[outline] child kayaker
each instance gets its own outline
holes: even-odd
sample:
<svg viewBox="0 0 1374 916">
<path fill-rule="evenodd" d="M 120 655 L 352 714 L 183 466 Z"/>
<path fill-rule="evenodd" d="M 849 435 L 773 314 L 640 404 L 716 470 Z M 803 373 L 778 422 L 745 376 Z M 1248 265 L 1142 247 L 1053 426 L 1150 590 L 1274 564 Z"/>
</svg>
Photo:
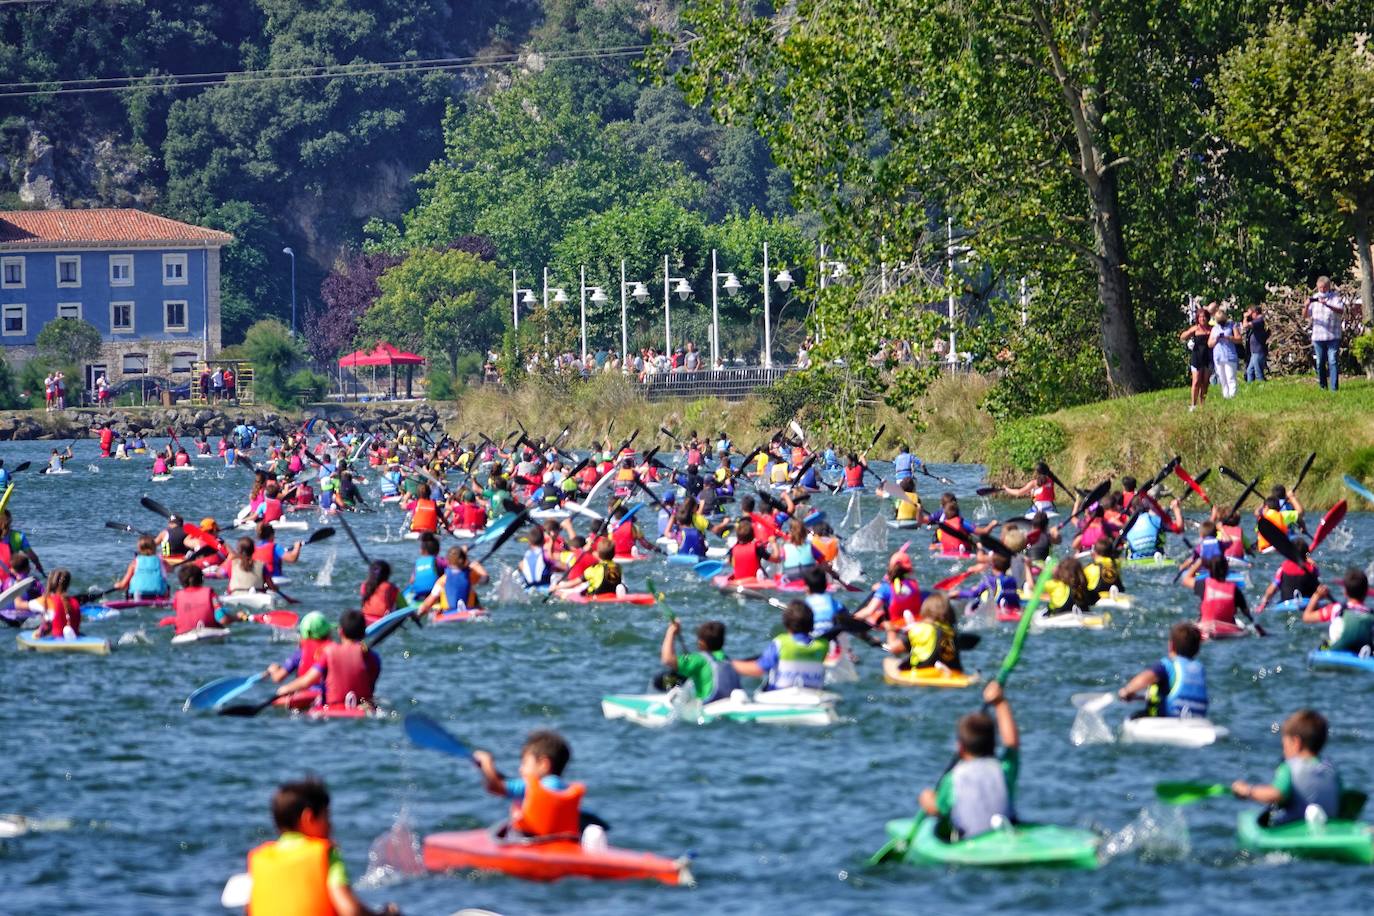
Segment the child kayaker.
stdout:
<svg viewBox="0 0 1374 916">
<path fill-rule="evenodd" d="M 1309 556 L 1308 542 L 1304 538 L 1296 537 L 1291 542 L 1298 560 L 1285 559 L 1280 565 L 1260 601 L 1257 613 L 1262 611 L 1276 595 L 1279 602 L 1291 599 L 1310 599 L 1320 586 L 1320 570 Z"/>
<path fill-rule="evenodd" d="M 545 588 L 551 584 L 552 570 L 547 560 L 545 549 L 546 539 L 544 529 L 532 528 L 528 536 L 528 547 L 519 562 L 518 569 L 527 589 Z"/>
<path fill-rule="evenodd" d="M 175 617 L 176 636 L 200 629 L 224 629 L 233 621 L 243 619 L 246 615 L 226 610 L 222 607 L 214 590 L 205 586 L 203 570 L 194 564 L 183 564 L 177 569 L 182 588 L 173 596 L 172 607 Z"/>
<path fill-rule="evenodd" d="M 444 568 L 443 562 L 439 559 L 440 545 L 439 539 L 433 534 L 426 532 L 419 537 L 419 555 L 416 559 L 410 580 L 403 594 L 408 601 L 421 600 L 431 592 Z"/>
<path fill-rule="evenodd" d="M 696 637 L 697 651 L 680 655 L 676 650 L 676 643 L 681 633 L 681 621 L 675 617 L 669 623 L 660 650 L 660 659 L 666 670 L 660 677 L 660 685 L 664 676 L 677 678 L 679 682 L 690 682 L 699 702 L 706 703 L 729 697 L 734 690 L 740 688 L 740 677 L 723 651 L 726 634 L 726 625 L 719 621 L 706 621 L 697 628 Z"/>
<path fill-rule="evenodd" d="M 821 637 L 812 637 L 814 619 L 811 609 L 802 600 L 792 600 L 782 613 L 782 622 L 786 631 L 772 640 L 756 660 L 732 660 L 735 670 L 741 675 L 765 679 L 764 690 L 773 690 L 794 687 L 821 689 L 824 685 L 824 662 L 830 648 L 829 633 Z"/>
<path fill-rule="evenodd" d="M 274 682 L 279 683 L 291 674 L 302 674 L 311 670 L 322 649 L 331 642 L 332 626 L 324 614 L 318 611 L 311 611 L 301 618 L 298 625 L 300 640 L 298 647 L 284 662 L 270 664 L 266 673 Z M 318 698 L 324 684 L 320 683 L 298 693 L 309 695 L 312 702 Z"/>
<path fill-rule="evenodd" d="M 563 779 L 563 773 L 571 758 L 571 751 L 566 741 L 557 732 L 541 730 L 530 734 L 522 746 L 518 778 L 507 779 L 496 769 L 492 755 L 484 750 L 474 750 L 473 759 L 481 770 L 488 792 L 512 800 L 508 826 L 526 836 L 580 838 L 587 846 L 591 836 L 583 836 L 584 822 L 591 819 L 581 812 L 580 806 L 586 787 L 581 783 L 569 783 Z"/>
<path fill-rule="evenodd" d="M 984 603 L 993 606 L 996 612 L 1002 616 L 1019 618 L 1021 604 L 1016 580 L 1010 573 L 1011 557 L 993 552 L 989 561 L 991 570 L 978 580 L 974 586 L 957 591 L 954 597 L 963 600 L 981 599 Z M 921 608 L 924 612 L 924 601 Z"/>
<path fill-rule="evenodd" d="M 274 794 L 271 805 L 274 822 L 280 834 L 277 839 L 258 846 L 248 854 L 248 872 L 253 881 L 248 910 L 255 916 L 293 916 L 304 913 L 331 913 L 370 916 L 374 914 L 400 914 L 395 904 L 388 904 L 379 911 L 368 907 L 353 893 L 341 854 L 331 840 L 330 797 L 325 784 L 314 778 L 281 784 Z"/>
<path fill-rule="evenodd" d="M 79 601 L 66 594 L 71 582 L 70 572 L 64 568 L 56 568 L 49 574 L 43 596 L 28 604 L 31 610 L 41 610 L 42 616 L 37 634 L 39 638 L 76 638 L 80 636 L 81 614 Z"/>
<path fill-rule="evenodd" d="M 1245 597 L 1238 584 L 1228 581 L 1229 563 L 1223 554 L 1205 563 L 1199 558 L 1183 575 L 1181 585 L 1194 591 L 1201 601 L 1198 625 L 1205 635 L 1213 635 L 1219 631 L 1224 634 L 1241 628 L 1235 619 L 1238 613 L 1249 617 L 1248 607 Z M 1205 564 L 1207 568 L 1207 578 L 1198 578 L 1197 574 Z"/>
<path fill-rule="evenodd" d="M 1208 695 L 1204 669 L 1197 657 L 1202 642 L 1201 630 L 1191 622 L 1178 622 L 1171 628 L 1166 656 L 1134 677 L 1117 691 L 1119 699 L 1129 701 L 1146 691 L 1147 707 L 1141 715 L 1148 717 L 1205 717 L 1208 709 Z"/>
<path fill-rule="evenodd" d="M 890 632 L 887 648 L 892 654 L 903 657 L 900 667 L 904 670 L 937 667 L 957 672 L 963 671 L 958 647 L 954 612 L 947 596 L 940 592 L 935 592 L 923 600 L 920 610 L 920 617 L 906 621 L 906 629 Z"/>
<path fill-rule="evenodd" d="M 999 682 L 992 680 L 983 691 L 984 704 L 994 708 L 996 716 L 995 733 L 993 719 L 983 712 L 969 713 L 960 718 L 956 727 L 958 762 L 940 779 L 935 788 L 923 789 L 919 798 L 921 807 L 927 815 L 938 817 L 948 826 L 951 840 L 972 838 L 993 829 L 1001 822 L 1010 823 L 1015 820 L 1013 800 L 1019 768 L 1019 734 L 1012 710 Z M 996 756 L 996 739 L 999 735 L 1003 746 L 1001 757 Z"/>
<path fill-rule="evenodd" d="M 913 575 L 911 558 L 903 549 L 890 556 L 886 578 L 875 586 L 872 598 L 853 616 L 874 626 L 884 624 L 890 627 L 903 627 L 905 614 L 909 611 L 915 613 L 921 607 L 921 594 L 919 584 Z"/>
<path fill-rule="evenodd" d="M 423 601 L 419 610 L 421 615 L 431 612 L 437 604 L 441 610 L 475 609 L 481 606 L 476 590 L 477 586 L 488 579 L 488 574 L 480 563 L 469 559 L 466 549 L 454 546 L 448 550 L 446 568 L 427 597 Z"/>
<path fill-rule="evenodd" d="M 362 608 L 365 623 L 370 624 L 384 617 L 397 608 L 400 597 L 400 590 L 390 581 L 391 571 L 390 564 L 386 560 L 376 559 L 370 563 L 368 575 L 360 589 Z"/>
<path fill-rule="evenodd" d="M 294 679 L 278 687 L 276 696 L 288 696 L 323 681 L 322 706 L 349 706 L 373 705 L 376 682 L 381 672 L 381 658 L 363 643 L 366 633 L 366 624 L 361 611 L 349 610 L 340 615 L 339 626 L 341 642 L 328 644 L 319 651 L 311 668 L 302 672 Z"/>
<path fill-rule="evenodd" d="M 1328 722 L 1320 713 L 1310 709 L 1300 709 L 1289 716 L 1283 723 L 1280 733 L 1284 760 L 1276 770 L 1272 785 L 1251 784 L 1239 779 L 1232 783 L 1232 792 L 1238 798 L 1253 800 L 1269 806 L 1261 817 L 1261 826 L 1271 827 L 1304 820 L 1310 807 L 1316 805 L 1328 819 L 1339 817 L 1341 782 L 1335 766 L 1319 757 L 1328 737 Z"/>
<path fill-rule="evenodd" d="M 1322 647 L 1327 650 L 1366 654 L 1366 647 L 1374 651 L 1374 617 L 1365 603 L 1368 593 L 1368 575 L 1356 566 L 1345 571 L 1344 582 L 1345 602 L 1318 606 L 1320 601 L 1330 595 L 1330 590 L 1323 584 L 1312 597 L 1302 617 L 1304 623 L 1330 622 L 1328 636 Z"/>
<path fill-rule="evenodd" d="M 777 562 L 781 557 L 767 544 L 762 544 L 757 541 L 755 535 L 755 527 L 749 518 L 741 518 L 735 525 L 734 530 L 736 542 L 731 548 L 730 556 L 731 564 L 731 580 L 760 578 L 764 575 L 763 562 Z"/>
<path fill-rule="evenodd" d="M 127 596 L 134 599 L 145 598 L 161 598 L 167 596 L 170 590 L 167 577 L 170 570 L 163 558 L 157 554 L 156 543 L 152 537 L 144 535 L 138 539 L 136 555 L 130 562 L 124 573 L 115 584 L 116 588 L 124 589 Z"/>
</svg>

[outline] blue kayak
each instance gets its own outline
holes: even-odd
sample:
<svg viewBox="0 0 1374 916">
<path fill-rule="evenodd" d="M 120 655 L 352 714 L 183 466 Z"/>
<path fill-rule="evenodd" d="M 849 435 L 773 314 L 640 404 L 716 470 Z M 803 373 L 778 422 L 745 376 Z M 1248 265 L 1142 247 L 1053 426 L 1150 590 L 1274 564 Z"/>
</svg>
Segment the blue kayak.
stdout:
<svg viewBox="0 0 1374 916">
<path fill-rule="evenodd" d="M 1293 597 L 1282 601 L 1271 603 L 1269 609 L 1276 612 L 1295 613 L 1300 613 L 1305 611 L 1309 602 L 1309 598 L 1297 597 Z M 1329 605 L 1330 601 L 1323 600 L 1318 603 L 1319 608 Z"/>
<path fill-rule="evenodd" d="M 1315 650 L 1308 654 L 1308 665 L 1315 669 L 1359 671 L 1374 673 L 1374 657 L 1361 656 L 1350 652 L 1322 650 Z"/>
</svg>

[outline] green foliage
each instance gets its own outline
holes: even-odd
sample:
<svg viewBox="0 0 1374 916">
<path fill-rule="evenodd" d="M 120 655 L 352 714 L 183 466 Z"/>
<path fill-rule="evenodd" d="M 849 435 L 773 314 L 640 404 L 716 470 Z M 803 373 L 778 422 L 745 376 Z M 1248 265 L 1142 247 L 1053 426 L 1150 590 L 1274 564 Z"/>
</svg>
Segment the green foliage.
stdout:
<svg viewBox="0 0 1374 916">
<path fill-rule="evenodd" d="M 4 359 L 0 359 L 0 409 L 11 410 L 29 406 L 26 400 L 20 398 L 20 380 L 15 373 Z M 41 375 L 39 389 L 41 393 Z"/>
<path fill-rule="evenodd" d="M 1027 418 L 1006 423 L 998 428 L 988 446 L 988 466 L 998 472 L 1010 468 L 1029 472 L 1038 461 L 1050 459 L 1064 450 L 1069 443 L 1065 429 L 1056 422 L 1041 418 Z"/>
<path fill-rule="evenodd" d="M 273 317 L 289 322 L 291 294 L 289 265 L 280 253 L 286 240 L 263 208 L 242 200 L 230 200 L 203 213 L 187 213 L 185 217 L 203 225 L 233 234 L 236 240 L 221 251 L 221 316 L 222 338 L 226 344 L 241 341 L 249 326 L 258 318 Z"/>
<path fill-rule="evenodd" d="M 297 370 L 287 379 L 286 388 L 294 397 L 310 402 L 321 401 L 333 382 L 329 376 L 305 368 Z"/>
<path fill-rule="evenodd" d="M 306 357 L 299 338 L 293 338 L 285 325 L 273 319 L 264 319 L 253 324 L 247 331 L 242 347 L 243 356 L 253 364 L 256 398 L 282 407 L 290 407 L 294 402 L 296 393 L 290 373 L 291 369 Z"/>
<path fill-rule="evenodd" d="M 1343 472 L 1352 476 L 1359 480 L 1367 480 L 1374 476 L 1374 447 L 1367 446 L 1354 449 L 1346 454 L 1343 460 Z"/>
<path fill-rule="evenodd" d="M 459 388 L 455 383 L 455 379 L 444 366 L 437 364 L 429 367 L 426 373 L 426 398 L 431 401 L 440 402 L 453 400 L 456 396 Z"/>
<path fill-rule="evenodd" d="M 382 295 L 364 315 L 359 328 L 359 345 L 367 346 L 383 339 L 401 348 L 438 356 L 446 361 L 451 375 L 456 375 L 459 355 L 467 351 L 482 351 L 494 341 L 501 326 L 506 291 L 500 269 L 467 252 L 453 249 L 444 251 L 421 250 L 412 253 L 404 262 L 385 271 L 377 281 Z"/>
<path fill-rule="evenodd" d="M 36 348 L 40 360 L 53 365 L 68 366 L 78 365 L 91 361 L 99 355 L 102 344 L 101 334 L 95 326 L 81 319 L 71 318 L 60 318 L 46 323 L 35 338 Z"/>
<path fill-rule="evenodd" d="M 1351 345 L 1351 354 L 1358 364 L 1368 371 L 1374 371 L 1374 331 L 1366 331 L 1354 339 Z"/>
</svg>

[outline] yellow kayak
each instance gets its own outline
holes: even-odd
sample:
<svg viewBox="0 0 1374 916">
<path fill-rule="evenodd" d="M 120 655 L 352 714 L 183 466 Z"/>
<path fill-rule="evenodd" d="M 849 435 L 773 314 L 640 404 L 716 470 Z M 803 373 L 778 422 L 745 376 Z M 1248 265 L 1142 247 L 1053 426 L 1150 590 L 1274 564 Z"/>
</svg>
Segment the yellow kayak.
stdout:
<svg viewBox="0 0 1374 916">
<path fill-rule="evenodd" d="M 900 658 L 890 657 L 883 660 L 883 672 L 885 682 L 892 685 L 911 687 L 960 688 L 968 687 L 979 683 L 981 679 L 978 673 L 957 672 L 942 668 L 915 668 L 902 670 Z"/>
</svg>

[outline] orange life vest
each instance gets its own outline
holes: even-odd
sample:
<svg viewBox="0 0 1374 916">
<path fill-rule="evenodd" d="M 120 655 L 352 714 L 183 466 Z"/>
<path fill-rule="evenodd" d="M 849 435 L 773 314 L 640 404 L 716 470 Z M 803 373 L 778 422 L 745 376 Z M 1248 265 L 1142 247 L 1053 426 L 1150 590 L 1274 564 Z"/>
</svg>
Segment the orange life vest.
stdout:
<svg viewBox="0 0 1374 916">
<path fill-rule="evenodd" d="M 411 527 L 412 531 L 433 533 L 437 531 L 438 524 L 437 507 L 435 501 L 428 499 L 418 499 L 412 515 Z"/>
<path fill-rule="evenodd" d="M 840 547 L 838 538 L 832 537 L 812 536 L 811 541 L 812 545 L 819 551 L 823 560 L 828 563 L 832 563 L 837 559 Z"/>
<path fill-rule="evenodd" d="M 1288 527 L 1280 511 L 1266 508 L 1260 517 L 1267 518 L 1277 528 L 1281 531 L 1287 532 Z M 1256 537 L 1257 541 L 1257 551 L 1262 552 L 1270 549 L 1272 546 L 1262 533 L 1257 531 Z"/>
<path fill-rule="evenodd" d="M 565 790 L 555 790 L 543 785 L 538 779 L 526 782 L 523 800 L 512 806 L 511 817 L 512 826 L 524 833 L 534 836 L 566 835 L 580 836 L 580 802 L 585 792 L 585 784 L 571 782 Z"/>
<path fill-rule="evenodd" d="M 248 854 L 248 868 L 252 883 L 248 912 L 252 916 L 332 916 L 336 913 L 328 891 L 328 872 L 332 843 L 323 839 L 304 837 L 289 842 L 271 841 L 257 847 Z"/>
</svg>

